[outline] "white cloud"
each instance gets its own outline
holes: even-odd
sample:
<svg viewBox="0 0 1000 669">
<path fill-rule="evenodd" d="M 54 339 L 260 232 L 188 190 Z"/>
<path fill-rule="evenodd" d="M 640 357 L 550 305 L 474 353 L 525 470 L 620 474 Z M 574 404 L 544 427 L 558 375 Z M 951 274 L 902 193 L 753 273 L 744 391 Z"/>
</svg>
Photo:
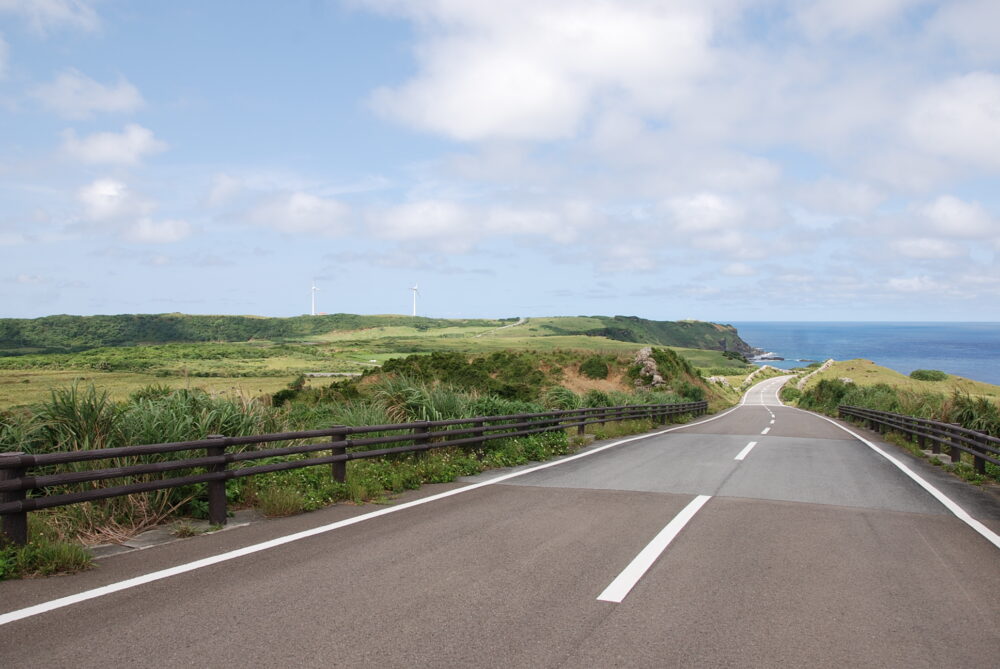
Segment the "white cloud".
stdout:
<svg viewBox="0 0 1000 669">
<path fill-rule="evenodd" d="M 542 237 L 559 244 L 570 244 L 578 239 L 580 231 L 598 226 L 605 220 L 605 216 L 586 201 L 574 200 L 542 206 L 483 205 L 475 206 L 442 199 L 425 199 L 388 207 L 375 207 L 367 212 L 366 219 L 371 230 L 381 238 L 403 242 L 433 242 L 447 253 L 460 253 L 468 251 L 478 242 L 486 238 Z"/>
<path fill-rule="evenodd" d="M 220 207 L 232 201 L 243 189 L 243 181 L 227 174 L 216 174 L 212 181 L 212 187 L 208 194 L 206 202 L 210 207 Z"/>
<path fill-rule="evenodd" d="M 174 243 L 182 240 L 191 235 L 191 225 L 184 220 L 170 220 L 154 221 L 149 218 L 141 218 L 126 229 L 125 234 L 126 239 L 134 242 L 159 244 Z"/>
<path fill-rule="evenodd" d="M 83 205 L 85 218 L 94 222 L 115 221 L 143 216 L 153 210 L 153 204 L 134 193 L 126 184 L 118 180 L 110 178 L 101 178 L 80 189 L 77 194 L 78 201 Z"/>
<path fill-rule="evenodd" d="M 506 139 L 554 139 L 574 136 L 593 105 L 608 97 L 643 110 L 664 110 L 685 91 L 691 78 L 708 67 L 711 20 L 701 3 L 610 3 L 597 0 L 578 0 L 540 3 L 529 0 L 512 0 L 502 3 L 472 3 L 449 0 L 418 4 L 372 0 L 367 4 L 415 18 L 424 30 L 416 53 L 421 68 L 415 77 L 401 86 L 376 90 L 372 104 L 381 113 L 421 128 L 463 140 Z"/>
<path fill-rule="evenodd" d="M 909 258 L 918 259 L 947 259 L 965 255 L 962 247 L 952 242 L 946 240 L 930 238 L 904 238 L 891 242 L 891 247 L 899 254 Z"/>
<path fill-rule="evenodd" d="M 122 113 L 134 111 L 144 106 L 144 100 L 136 87 L 121 76 L 115 85 L 104 85 L 71 68 L 58 75 L 52 83 L 39 86 L 34 89 L 33 94 L 45 107 L 64 117 L 79 119 L 92 117 L 95 112 L 115 112 Z"/>
<path fill-rule="evenodd" d="M 798 194 L 800 202 L 812 210 L 828 214 L 836 214 L 850 216 L 859 216 L 871 214 L 874 210 L 885 198 L 885 194 L 868 183 L 824 178 L 801 187 Z"/>
<path fill-rule="evenodd" d="M 946 291 L 945 285 L 927 276 L 915 276 L 913 277 L 905 277 L 893 278 L 888 281 L 887 285 L 891 290 L 904 293 L 938 293 Z"/>
<path fill-rule="evenodd" d="M 89 3 L 81 0 L 0 0 L 0 11 L 19 14 L 24 18 L 35 31 L 44 34 L 50 29 L 64 26 L 89 31 L 96 30 L 101 25 L 96 13 Z"/>
<path fill-rule="evenodd" d="M 953 78 L 927 89 L 916 96 L 903 125 L 913 144 L 932 154 L 987 168 L 1000 169 L 1000 75 L 989 72 L 974 72 Z"/>
<path fill-rule="evenodd" d="M 482 228 L 474 229 L 474 221 L 472 213 L 468 208 L 452 202 L 441 200 L 424 200 L 369 211 L 366 217 L 368 224 L 375 234 L 383 238 L 396 241 L 421 241 L 436 240 L 440 245 L 442 250 L 448 253 L 461 253 L 470 249 L 473 243 L 482 233 Z"/>
<path fill-rule="evenodd" d="M 700 233 L 724 230 L 740 226 L 744 218 L 743 212 L 740 207 L 727 198 L 711 193 L 701 193 L 690 196 L 670 199 L 666 204 L 667 209 L 672 213 L 678 231 Z"/>
<path fill-rule="evenodd" d="M 987 63 L 1000 56 L 1000 40 L 997 39 L 996 28 L 1000 23 L 1000 4 L 994 0 L 950 0 L 940 6 L 928 24 L 928 30 L 930 34 L 946 38 L 974 59 Z"/>
<path fill-rule="evenodd" d="M 0 37 L 0 80 L 5 78 L 8 65 L 9 55 L 9 46 L 1 34 Z"/>
<path fill-rule="evenodd" d="M 128 124 L 121 133 L 107 132 L 94 133 L 79 140 L 73 130 L 64 131 L 63 151 L 75 159 L 91 164 L 118 164 L 133 165 L 138 163 L 143 156 L 161 152 L 167 149 L 167 144 L 155 138 L 152 131 L 137 124 Z"/>
<path fill-rule="evenodd" d="M 814 37 L 822 37 L 834 34 L 850 35 L 869 31 L 880 27 L 893 20 L 907 9 L 923 4 L 927 4 L 928 0 L 816 0 L 809 2 L 791 2 L 796 20 L 807 33 Z"/>
<path fill-rule="evenodd" d="M 15 276 L 15 282 L 19 284 L 39 284 L 46 283 L 46 279 L 38 275 L 25 274 L 23 273 Z"/>
<path fill-rule="evenodd" d="M 917 210 L 932 231 L 944 235 L 965 238 L 981 238 L 1000 235 L 1000 222 L 978 203 L 967 203 L 948 194 L 940 197 Z"/>
<path fill-rule="evenodd" d="M 744 263 L 736 263 L 732 263 L 723 268 L 723 273 L 728 276 L 743 277 L 754 276 L 759 272 L 753 267 Z"/>
<path fill-rule="evenodd" d="M 207 198 L 207 204 L 212 207 L 219 207 L 229 202 L 239 193 L 243 190 L 244 186 L 243 181 L 221 172 L 214 177 L 211 189 Z"/>
<path fill-rule="evenodd" d="M 187 221 L 173 219 L 154 220 L 150 215 L 156 207 L 155 203 L 133 191 L 126 183 L 113 178 L 101 178 L 77 190 L 77 199 L 83 207 L 83 218 L 105 230 L 111 230 L 131 242 L 162 244 L 177 242 L 191 235 L 192 229 Z"/>
<path fill-rule="evenodd" d="M 318 234 L 326 236 L 340 236 L 348 231 L 350 209 L 344 203 L 331 199 L 324 199 L 301 191 L 269 197 L 255 206 L 246 215 L 250 222 L 286 233 L 299 234 Z"/>
</svg>

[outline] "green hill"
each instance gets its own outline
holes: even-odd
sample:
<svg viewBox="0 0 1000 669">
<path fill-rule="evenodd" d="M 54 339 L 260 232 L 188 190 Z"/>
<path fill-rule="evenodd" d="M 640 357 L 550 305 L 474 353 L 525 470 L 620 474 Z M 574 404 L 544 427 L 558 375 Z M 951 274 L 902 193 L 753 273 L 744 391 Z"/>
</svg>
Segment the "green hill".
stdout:
<svg viewBox="0 0 1000 669">
<path fill-rule="evenodd" d="M 0 355 L 16 353 L 25 349 L 35 352 L 70 352 L 102 347 L 150 344 L 210 342 L 237 342 L 253 340 L 280 341 L 305 338 L 330 332 L 405 325 L 420 330 L 449 327 L 458 325 L 496 327 L 504 323 L 490 320 L 447 320 L 402 316 L 372 316 L 340 314 L 286 318 L 168 314 L 130 314 L 87 316 L 56 315 L 35 319 L 0 319 Z"/>
<path fill-rule="evenodd" d="M 442 337 L 480 336 L 486 332 L 497 338 L 589 336 L 623 342 L 749 353 L 752 348 L 741 340 L 733 326 L 696 321 L 656 321 L 628 316 L 612 316 L 533 318 L 518 326 L 498 329 L 518 319 L 439 319 L 393 315 L 366 315 L 340 314 L 286 318 L 168 314 L 135 314 L 129 315 L 76 316 L 61 315 L 32 319 L 0 319 L 0 355 L 77 352 L 94 348 L 174 343 L 272 341 L 323 340 L 375 330 L 387 333 L 389 328 L 403 328 L 408 332 L 432 335 L 439 331 Z"/>
</svg>

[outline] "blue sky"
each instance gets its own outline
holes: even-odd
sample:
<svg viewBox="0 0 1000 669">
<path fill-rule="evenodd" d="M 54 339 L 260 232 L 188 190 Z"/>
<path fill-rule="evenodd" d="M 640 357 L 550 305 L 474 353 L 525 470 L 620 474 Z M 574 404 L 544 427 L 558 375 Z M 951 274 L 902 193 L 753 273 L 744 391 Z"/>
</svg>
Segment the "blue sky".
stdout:
<svg viewBox="0 0 1000 669">
<path fill-rule="evenodd" d="M 420 314 L 455 318 L 627 313 L 656 319 L 753 320 L 1000 320 L 1000 41 L 1000 3 L 990 0 L 646 1 L 540 0 L 366 0 L 290 2 L 127 2 L 115 0 L 0 0 L 0 316 L 172 312 L 285 316 L 308 313 L 313 279 L 321 312 L 409 313 L 411 285 L 420 283 Z"/>
</svg>

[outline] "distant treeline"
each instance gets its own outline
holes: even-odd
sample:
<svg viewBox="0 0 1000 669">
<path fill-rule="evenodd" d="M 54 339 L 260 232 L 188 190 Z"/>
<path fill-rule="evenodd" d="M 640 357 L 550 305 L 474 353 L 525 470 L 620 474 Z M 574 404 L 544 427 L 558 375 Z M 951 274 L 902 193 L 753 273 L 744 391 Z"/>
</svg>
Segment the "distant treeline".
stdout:
<svg viewBox="0 0 1000 669">
<path fill-rule="evenodd" d="M 354 330 L 375 327 L 407 326 L 426 329 L 466 325 L 487 327 L 497 325 L 497 321 L 483 320 L 449 320 L 402 316 L 368 316 L 348 314 L 278 318 L 168 314 L 131 314 L 88 316 L 55 315 L 36 319 L 0 319 L 0 356 L 28 352 L 71 352 L 100 347 L 161 343 L 236 342 L 257 339 L 276 341 L 312 336 L 339 330 Z"/>
</svg>

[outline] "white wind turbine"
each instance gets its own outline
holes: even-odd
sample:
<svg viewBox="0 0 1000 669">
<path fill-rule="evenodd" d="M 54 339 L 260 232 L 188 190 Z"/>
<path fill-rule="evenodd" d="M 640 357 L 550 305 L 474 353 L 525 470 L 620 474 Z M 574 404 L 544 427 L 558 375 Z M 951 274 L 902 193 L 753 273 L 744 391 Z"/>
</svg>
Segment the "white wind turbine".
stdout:
<svg viewBox="0 0 1000 669">
<path fill-rule="evenodd" d="M 311 306 L 311 316 L 317 316 L 316 307 L 316 292 L 320 290 L 315 284 L 314 279 L 312 283 L 311 294 L 312 299 Z"/>
<path fill-rule="evenodd" d="M 415 317 L 417 314 L 417 297 L 419 294 L 419 289 L 416 283 L 411 289 L 413 293 L 413 302 L 412 315 Z"/>
</svg>

